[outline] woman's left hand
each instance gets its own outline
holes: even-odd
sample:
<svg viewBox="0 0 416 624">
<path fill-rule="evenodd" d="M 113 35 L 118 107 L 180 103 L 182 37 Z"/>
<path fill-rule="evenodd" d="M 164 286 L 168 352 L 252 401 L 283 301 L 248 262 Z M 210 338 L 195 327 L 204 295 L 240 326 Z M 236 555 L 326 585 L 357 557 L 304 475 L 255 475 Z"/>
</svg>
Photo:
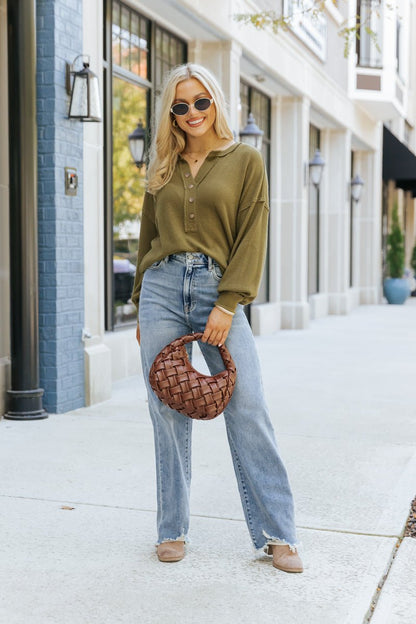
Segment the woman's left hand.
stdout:
<svg viewBox="0 0 416 624">
<path fill-rule="evenodd" d="M 214 306 L 210 314 L 201 340 L 215 346 L 224 344 L 232 324 L 233 316 L 226 313 Z"/>
</svg>

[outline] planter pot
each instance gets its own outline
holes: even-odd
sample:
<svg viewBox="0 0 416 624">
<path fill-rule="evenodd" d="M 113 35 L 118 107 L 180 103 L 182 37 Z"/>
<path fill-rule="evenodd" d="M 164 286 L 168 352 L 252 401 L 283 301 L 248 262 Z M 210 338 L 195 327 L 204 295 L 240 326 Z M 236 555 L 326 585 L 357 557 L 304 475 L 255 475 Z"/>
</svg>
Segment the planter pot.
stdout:
<svg viewBox="0 0 416 624">
<path fill-rule="evenodd" d="M 384 282 L 383 288 L 384 294 L 389 304 L 403 304 L 410 294 L 410 289 L 409 284 L 407 279 L 403 278 L 386 278 Z"/>
</svg>

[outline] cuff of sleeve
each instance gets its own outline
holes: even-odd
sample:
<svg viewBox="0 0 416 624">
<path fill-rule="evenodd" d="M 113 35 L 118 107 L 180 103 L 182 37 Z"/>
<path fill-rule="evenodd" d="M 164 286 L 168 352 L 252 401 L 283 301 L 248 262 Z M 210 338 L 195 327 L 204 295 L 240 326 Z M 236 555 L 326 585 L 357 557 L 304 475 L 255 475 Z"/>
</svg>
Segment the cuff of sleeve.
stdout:
<svg viewBox="0 0 416 624">
<path fill-rule="evenodd" d="M 231 312 L 235 313 L 237 305 L 241 300 L 241 296 L 239 293 L 227 291 L 220 293 L 215 305 L 222 307 Z"/>
</svg>

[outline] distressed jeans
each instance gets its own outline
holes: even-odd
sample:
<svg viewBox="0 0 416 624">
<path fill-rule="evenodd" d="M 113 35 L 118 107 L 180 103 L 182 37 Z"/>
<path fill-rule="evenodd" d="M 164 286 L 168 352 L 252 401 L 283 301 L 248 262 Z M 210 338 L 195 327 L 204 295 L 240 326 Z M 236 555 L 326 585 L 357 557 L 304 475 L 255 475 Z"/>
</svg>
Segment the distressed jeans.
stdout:
<svg viewBox="0 0 416 624">
<path fill-rule="evenodd" d="M 148 377 L 150 367 L 157 353 L 168 343 L 182 335 L 193 332 L 203 332 L 209 315 L 217 298 L 217 290 L 221 275 L 220 267 L 205 254 L 188 252 L 168 256 L 145 271 L 140 299 L 139 316 L 141 335 L 141 354 L 143 371 L 148 392 L 150 414 L 154 430 L 157 482 L 157 516 L 158 542 L 187 539 L 190 512 L 191 446 L 192 420 L 162 404 L 150 387 Z M 226 343 L 237 367 L 237 379 L 233 395 L 224 413 L 227 435 L 246 521 L 253 544 L 258 550 L 268 544 L 287 544 L 294 549 L 296 545 L 293 499 L 285 468 L 279 455 L 263 392 L 260 368 L 253 336 L 242 306 L 238 305 Z M 217 374 L 224 366 L 217 347 L 200 342 L 200 347 L 211 373 Z"/>
</svg>

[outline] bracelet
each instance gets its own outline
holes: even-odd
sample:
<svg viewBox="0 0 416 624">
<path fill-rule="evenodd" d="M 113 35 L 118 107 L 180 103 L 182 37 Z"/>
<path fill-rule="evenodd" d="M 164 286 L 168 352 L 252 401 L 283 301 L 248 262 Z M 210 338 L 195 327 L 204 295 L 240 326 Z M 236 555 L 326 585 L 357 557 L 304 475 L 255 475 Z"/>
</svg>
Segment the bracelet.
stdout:
<svg viewBox="0 0 416 624">
<path fill-rule="evenodd" d="M 225 313 L 234 317 L 235 313 L 228 310 L 219 305 L 215 304 L 215 308 L 216 307 Z"/>
</svg>

